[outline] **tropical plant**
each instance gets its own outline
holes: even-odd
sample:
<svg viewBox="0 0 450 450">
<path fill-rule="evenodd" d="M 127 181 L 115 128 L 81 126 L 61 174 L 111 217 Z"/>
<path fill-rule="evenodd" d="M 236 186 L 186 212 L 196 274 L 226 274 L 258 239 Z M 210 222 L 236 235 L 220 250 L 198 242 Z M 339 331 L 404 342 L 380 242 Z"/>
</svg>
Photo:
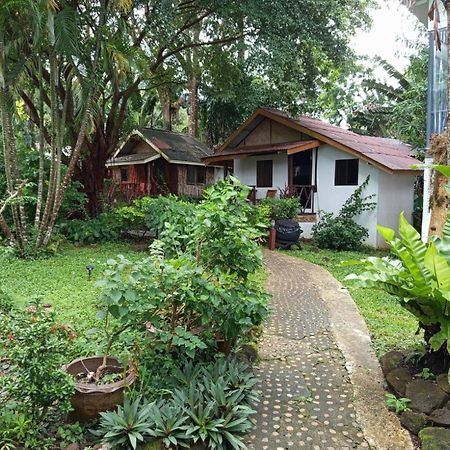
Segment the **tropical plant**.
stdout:
<svg viewBox="0 0 450 450">
<path fill-rule="evenodd" d="M 364 271 L 358 275 L 352 274 L 347 278 L 353 280 L 361 287 L 384 290 L 395 297 L 399 303 L 416 317 L 419 323 L 419 327 L 424 330 L 424 336 L 429 353 L 428 358 L 438 363 L 441 369 L 448 366 L 450 345 L 450 314 L 448 310 L 448 298 L 450 298 L 450 215 L 447 220 L 442 238 L 434 236 L 429 243 L 422 243 L 420 234 L 408 223 L 402 213 L 399 222 L 399 236 L 397 238 L 394 230 L 379 226 L 378 231 L 383 236 L 390 248 L 393 257 L 371 257 L 358 262 L 353 261 L 348 264 L 356 263 L 363 265 Z"/>
<path fill-rule="evenodd" d="M 112 411 L 100 413 L 101 418 L 97 429 L 90 431 L 95 435 L 101 438 L 102 442 L 109 444 L 114 449 L 136 449 L 138 445 L 147 441 L 156 435 L 152 429 L 152 405 L 146 402 L 139 396 L 133 401 L 126 394 L 123 406 L 118 406 L 117 411 Z"/>
<path fill-rule="evenodd" d="M 29 245 L 35 250 L 48 245 L 65 195 L 82 152 L 91 116 L 93 99 L 97 94 L 99 80 L 96 73 L 103 37 L 102 28 L 106 22 L 108 8 L 105 1 L 100 1 L 100 10 L 92 36 L 92 51 L 87 58 L 79 50 L 77 44 L 80 30 L 74 9 L 66 3 L 50 0 L 35 1 L 25 0 L 9 0 L 0 4 L 0 114 L 3 132 L 2 139 L 4 166 L 7 189 L 7 198 L 16 197 L 16 201 L 10 203 L 12 223 L 8 224 L 3 214 L 0 214 L 0 227 L 7 240 L 16 247 L 20 255 L 25 255 Z M 39 163 L 35 170 L 39 173 L 35 212 L 32 222 L 27 219 L 24 206 L 27 196 L 27 181 L 23 176 L 18 159 L 15 110 L 17 92 L 21 95 L 39 132 Z M 66 150 L 66 128 L 69 121 L 78 123 L 78 129 L 71 128 L 72 139 L 70 147 Z M 69 105 L 68 95 L 62 94 L 73 87 L 78 91 L 78 99 Z M 50 155 L 49 179 L 45 179 L 45 155 L 47 148 Z M 35 74 L 29 80 L 31 88 L 27 95 L 23 90 L 26 84 L 20 82 L 31 73 Z M 74 69 L 74 62 L 83 60 L 83 68 L 80 72 Z M 63 160 L 67 154 L 67 170 L 63 170 Z M 86 74 L 86 79 L 82 80 L 81 73 Z M 35 228 L 35 233 L 30 233 L 30 228 Z M 25 35 L 33 38 L 24 39 Z"/>
<path fill-rule="evenodd" d="M 356 223 L 354 219 L 363 212 L 373 210 L 377 204 L 371 201 L 375 196 L 374 194 L 366 196 L 362 193 L 368 185 L 370 180 L 369 175 L 364 182 L 357 188 L 344 204 L 336 217 L 333 213 L 321 212 L 321 216 L 319 222 L 313 226 L 313 240 L 320 248 L 328 248 L 338 250 L 353 250 L 358 249 L 362 245 L 364 238 L 368 237 L 368 230 L 364 227 Z"/>
</svg>

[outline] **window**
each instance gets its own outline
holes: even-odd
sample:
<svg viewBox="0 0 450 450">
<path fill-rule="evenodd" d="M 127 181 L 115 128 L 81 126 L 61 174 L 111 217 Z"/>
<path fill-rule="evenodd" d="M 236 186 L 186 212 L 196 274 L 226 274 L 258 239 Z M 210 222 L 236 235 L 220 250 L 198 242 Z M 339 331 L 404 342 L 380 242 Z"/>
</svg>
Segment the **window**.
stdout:
<svg viewBox="0 0 450 450">
<path fill-rule="evenodd" d="M 121 168 L 120 170 L 120 174 L 121 182 L 127 182 L 128 180 L 128 169 L 126 168 Z"/>
<path fill-rule="evenodd" d="M 187 168 L 187 184 L 193 185 L 196 184 L 206 184 L 206 167 L 188 165 Z"/>
<path fill-rule="evenodd" d="M 197 167 L 188 165 L 187 168 L 187 184 L 191 184 L 191 185 L 196 183 L 196 168 Z"/>
<path fill-rule="evenodd" d="M 197 166 L 196 168 L 197 170 L 197 176 L 196 180 L 197 184 L 206 184 L 206 167 Z"/>
<path fill-rule="evenodd" d="M 345 160 L 335 160 L 335 186 L 358 185 L 359 159 L 347 159 Z"/>
<path fill-rule="evenodd" d="M 257 187 L 273 187 L 273 160 L 265 160 L 263 161 L 257 161 Z"/>
</svg>

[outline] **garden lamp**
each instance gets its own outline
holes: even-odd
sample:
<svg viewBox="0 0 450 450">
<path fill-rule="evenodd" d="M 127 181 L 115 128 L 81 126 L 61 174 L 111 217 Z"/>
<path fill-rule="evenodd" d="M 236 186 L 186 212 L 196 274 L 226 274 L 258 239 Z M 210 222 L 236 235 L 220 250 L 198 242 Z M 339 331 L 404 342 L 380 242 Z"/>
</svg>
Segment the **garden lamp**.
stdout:
<svg viewBox="0 0 450 450">
<path fill-rule="evenodd" d="M 88 279 L 91 280 L 91 274 L 95 267 L 94 265 L 88 265 L 87 264 L 86 269 L 88 272 Z"/>
</svg>

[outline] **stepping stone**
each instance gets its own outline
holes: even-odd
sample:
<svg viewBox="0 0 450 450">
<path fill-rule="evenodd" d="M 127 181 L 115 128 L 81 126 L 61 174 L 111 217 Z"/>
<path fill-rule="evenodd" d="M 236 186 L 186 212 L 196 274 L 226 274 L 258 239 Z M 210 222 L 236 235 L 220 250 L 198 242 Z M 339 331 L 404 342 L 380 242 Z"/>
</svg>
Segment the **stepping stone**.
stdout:
<svg viewBox="0 0 450 450">
<path fill-rule="evenodd" d="M 450 430 L 448 429 L 436 427 L 429 427 L 425 428 L 419 432 L 419 437 L 421 444 L 423 450 L 450 450 Z"/>
<path fill-rule="evenodd" d="M 385 354 L 380 360 L 380 364 L 384 375 L 386 375 L 393 370 L 400 367 L 404 360 L 404 354 L 398 351 L 390 351 Z"/>
<path fill-rule="evenodd" d="M 427 414 L 429 414 L 436 409 L 442 408 L 449 398 L 448 394 L 443 391 L 434 383 L 430 381 L 418 379 L 408 384 L 406 391 L 406 397 L 411 400 L 410 406 L 413 410 Z"/>
<path fill-rule="evenodd" d="M 406 410 L 408 411 L 403 412 L 400 418 L 400 421 L 403 427 L 404 427 L 412 433 L 416 435 L 420 432 L 419 431 L 426 427 L 429 421 L 427 416 L 422 413 L 418 413 L 410 410 Z"/>
<path fill-rule="evenodd" d="M 410 373 L 407 369 L 401 367 L 393 370 L 389 372 L 386 376 L 386 380 L 389 387 L 402 397 L 405 396 L 406 390 L 407 385 L 413 381 L 413 379 Z"/>
</svg>

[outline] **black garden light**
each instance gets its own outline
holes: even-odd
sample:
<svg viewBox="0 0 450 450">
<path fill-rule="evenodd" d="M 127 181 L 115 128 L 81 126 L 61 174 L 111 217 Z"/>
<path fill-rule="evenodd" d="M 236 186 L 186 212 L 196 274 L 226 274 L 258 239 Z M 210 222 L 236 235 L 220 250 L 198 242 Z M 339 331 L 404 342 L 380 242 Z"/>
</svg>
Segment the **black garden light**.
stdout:
<svg viewBox="0 0 450 450">
<path fill-rule="evenodd" d="M 91 276 L 92 272 L 95 268 L 95 266 L 93 265 L 88 265 L 87 264 L 86 269 L 88 272 L 88 279 L 91 280 Z"/>
</svg>

